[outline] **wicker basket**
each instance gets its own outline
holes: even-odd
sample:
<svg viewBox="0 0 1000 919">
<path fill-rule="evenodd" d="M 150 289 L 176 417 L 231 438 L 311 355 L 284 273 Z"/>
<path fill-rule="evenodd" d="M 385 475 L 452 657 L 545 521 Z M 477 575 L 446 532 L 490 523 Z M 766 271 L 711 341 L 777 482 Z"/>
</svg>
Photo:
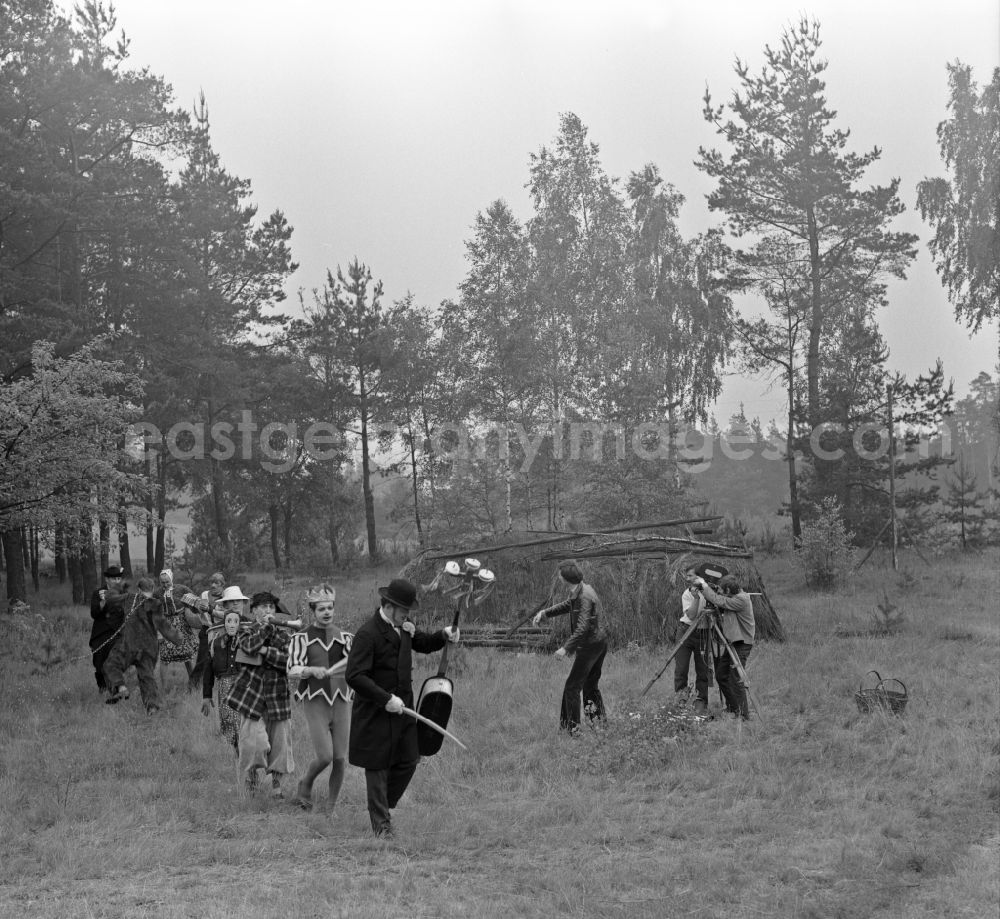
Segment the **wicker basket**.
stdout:
<svg viewBox="0 0 1000 919">
<path fill-rule="evenodd" d="M 869 713 L 876 710 L 885 710 L 895 714 L 901 714 L 905 709 L 908 698 L 908 693 L 904 684 L 900 680 L 893 678 L 883 680 L 878 672 L 873 670 L 868 672 L 865 677 L 874 674 L 878 682 L 874 687 L 864 688 L 864 678 L 854 696 L 860 713 Z M 896 683 L 901 689 L 886 689 L 888 683 Z"/>
</svg>

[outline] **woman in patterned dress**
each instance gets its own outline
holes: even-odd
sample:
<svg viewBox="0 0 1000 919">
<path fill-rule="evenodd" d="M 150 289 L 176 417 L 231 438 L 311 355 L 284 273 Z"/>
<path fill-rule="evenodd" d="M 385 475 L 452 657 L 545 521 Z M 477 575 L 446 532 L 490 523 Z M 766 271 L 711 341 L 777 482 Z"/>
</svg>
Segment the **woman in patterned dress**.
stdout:
<svg viewBox="0 0 1000 919">
<path fill-rule="evenodd" d="M 238 741 L 239 715 L 225 703 L 225 699 L 242 668 L 236 661 L 237 637 L 242 618 L 239 610 L 231 609 L 225 613 L 224 631 L 210 640 L 207 660 L 203 673 L 203 691 L 202 714 L 209 717 L 213 706 L 212 695 L 215 688 L 219 719 L 220 732 L 232 745 L 237 755 L 239 751 Z"/>
<path fill-rule="evenodd" d="M 181 603 L 181 598 L 191 593 L 190 589 L 182 585 L 174 585 L 172 569 L 163 569 L 159 575 L 160 588 L 158 593 L 162 601 L 162 611 L 169 624 L 180 634 L 182 640 L 179 644 L 169 640 L 161 635 L 159 639 L 159 659 L 162 665 L 173 663 L 183 663 L 190 679 L 198 646 L 198 639 L 195 631 L 200 625 L 197 615 Z M 165 670 L 161 667 L 161 683 L 165 678 Z"/>
<path fill-rule="evenodd" d="M 309 591 L 306 597 L 314 622 L 307 629 L 293 634 L 289 648 L 288 676 L 300 680 L 293 697 L 302 703 L 315 754 L 297 788 L 295 803 L 307 810 L 312 807 L 312 790 L 315 779 L 329 765 L 329 808 L 336 804 L 344 778 L 349 734 L 352 691 L 348 688 L 344 676 L 352 635 L 334 626 L 335 592 L 334 587 L 324 584 Z"/>
</svg>

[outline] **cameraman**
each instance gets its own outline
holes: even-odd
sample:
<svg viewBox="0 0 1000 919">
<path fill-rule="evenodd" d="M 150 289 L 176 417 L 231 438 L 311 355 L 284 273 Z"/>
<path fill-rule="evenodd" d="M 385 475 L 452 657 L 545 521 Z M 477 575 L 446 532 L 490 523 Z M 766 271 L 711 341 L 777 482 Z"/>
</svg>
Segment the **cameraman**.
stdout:
<svg viewBox="0 0 1000 919">
<path fill-rule="evenodd" d="M 694 712 L 705 714 L 708 710 L 708 695 L 711 640 L 711 623 L 708 616 L 703 616 L 696 629 L 684 640 L 675 657 L 674 693 L 687 693 L 690 664 L 694 659 L 696 700 Z M 679 622 L 686 627 L 697 621 L 706 608 L 706 602 L 696 584 L 699 574 L 695 568 L 687 568 L 683 574 L 687 586 L 681 596 L 682 614 Z"/>
<path fill-rule="evenodd" d="M 695 582 L 708 602 L 717 607 L 722 614 L 722 632 L 731 645 L 744 668 L 752 648 L 755 636 L 755 621 L 751 597 L 742 589 L 734 576 L 728 574 L 719 580 L 717 593 L 703 578 L 697 578 Z M 749 710 L 746 688 L 728 653 L 724 653 L 716 662 L 716 675 L 720 689 L 726 702 L 726 710 L 749 721 Z"/>
</svg>

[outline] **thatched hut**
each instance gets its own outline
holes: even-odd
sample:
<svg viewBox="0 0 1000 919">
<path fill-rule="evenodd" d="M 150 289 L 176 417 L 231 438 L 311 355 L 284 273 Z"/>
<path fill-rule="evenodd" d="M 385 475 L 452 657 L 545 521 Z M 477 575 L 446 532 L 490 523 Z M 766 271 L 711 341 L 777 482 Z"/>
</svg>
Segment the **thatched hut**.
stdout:
<svg viewBox="0 0 1000 919">
<path fill-rule="evenodd" d="M 537 609 L 565 598 L 566 588 L 558 577 L 558 565 L 565 560 L 575 560 L 602 600 L 612 647 L 622 648 L 633 641 L 648 646 L 677 638 L 684 569 L 708 560 L 724 565 L 752 595 L 759 639 L 784 641 L 784 631 L 748 549 L 686 538 L 609 532 L 525 538 L 496 545 L 469 545 L 425 550 L 404 568 L 403 575 L 421 586 L 421 615 L 429 622 L 443 623 L 453 615 L 452 599 L 429 588 L 447 560 L 475 557 L 496 574 L 496 589 L 481 605 L 463 614 L 467 622 L 513 626 Z"/>
</svg>

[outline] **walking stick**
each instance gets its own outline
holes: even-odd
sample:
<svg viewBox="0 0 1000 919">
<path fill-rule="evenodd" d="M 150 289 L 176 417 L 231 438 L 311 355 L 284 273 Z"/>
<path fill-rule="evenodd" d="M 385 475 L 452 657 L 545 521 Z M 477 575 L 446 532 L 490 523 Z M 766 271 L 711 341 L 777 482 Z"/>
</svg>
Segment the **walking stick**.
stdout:
<svg viewBox="0 0 1000 919">
<path fill-rule="evenodd" d="M 430 728 L 447 738 L 452 740 L 464 750 L 468 750 L 467 746 L 463 743 L 454 735 L 441 726 L 410 708 L 404 706 L 401 713 L 411 716 L 419 722 L 426 725 Z"/>
</svg>

